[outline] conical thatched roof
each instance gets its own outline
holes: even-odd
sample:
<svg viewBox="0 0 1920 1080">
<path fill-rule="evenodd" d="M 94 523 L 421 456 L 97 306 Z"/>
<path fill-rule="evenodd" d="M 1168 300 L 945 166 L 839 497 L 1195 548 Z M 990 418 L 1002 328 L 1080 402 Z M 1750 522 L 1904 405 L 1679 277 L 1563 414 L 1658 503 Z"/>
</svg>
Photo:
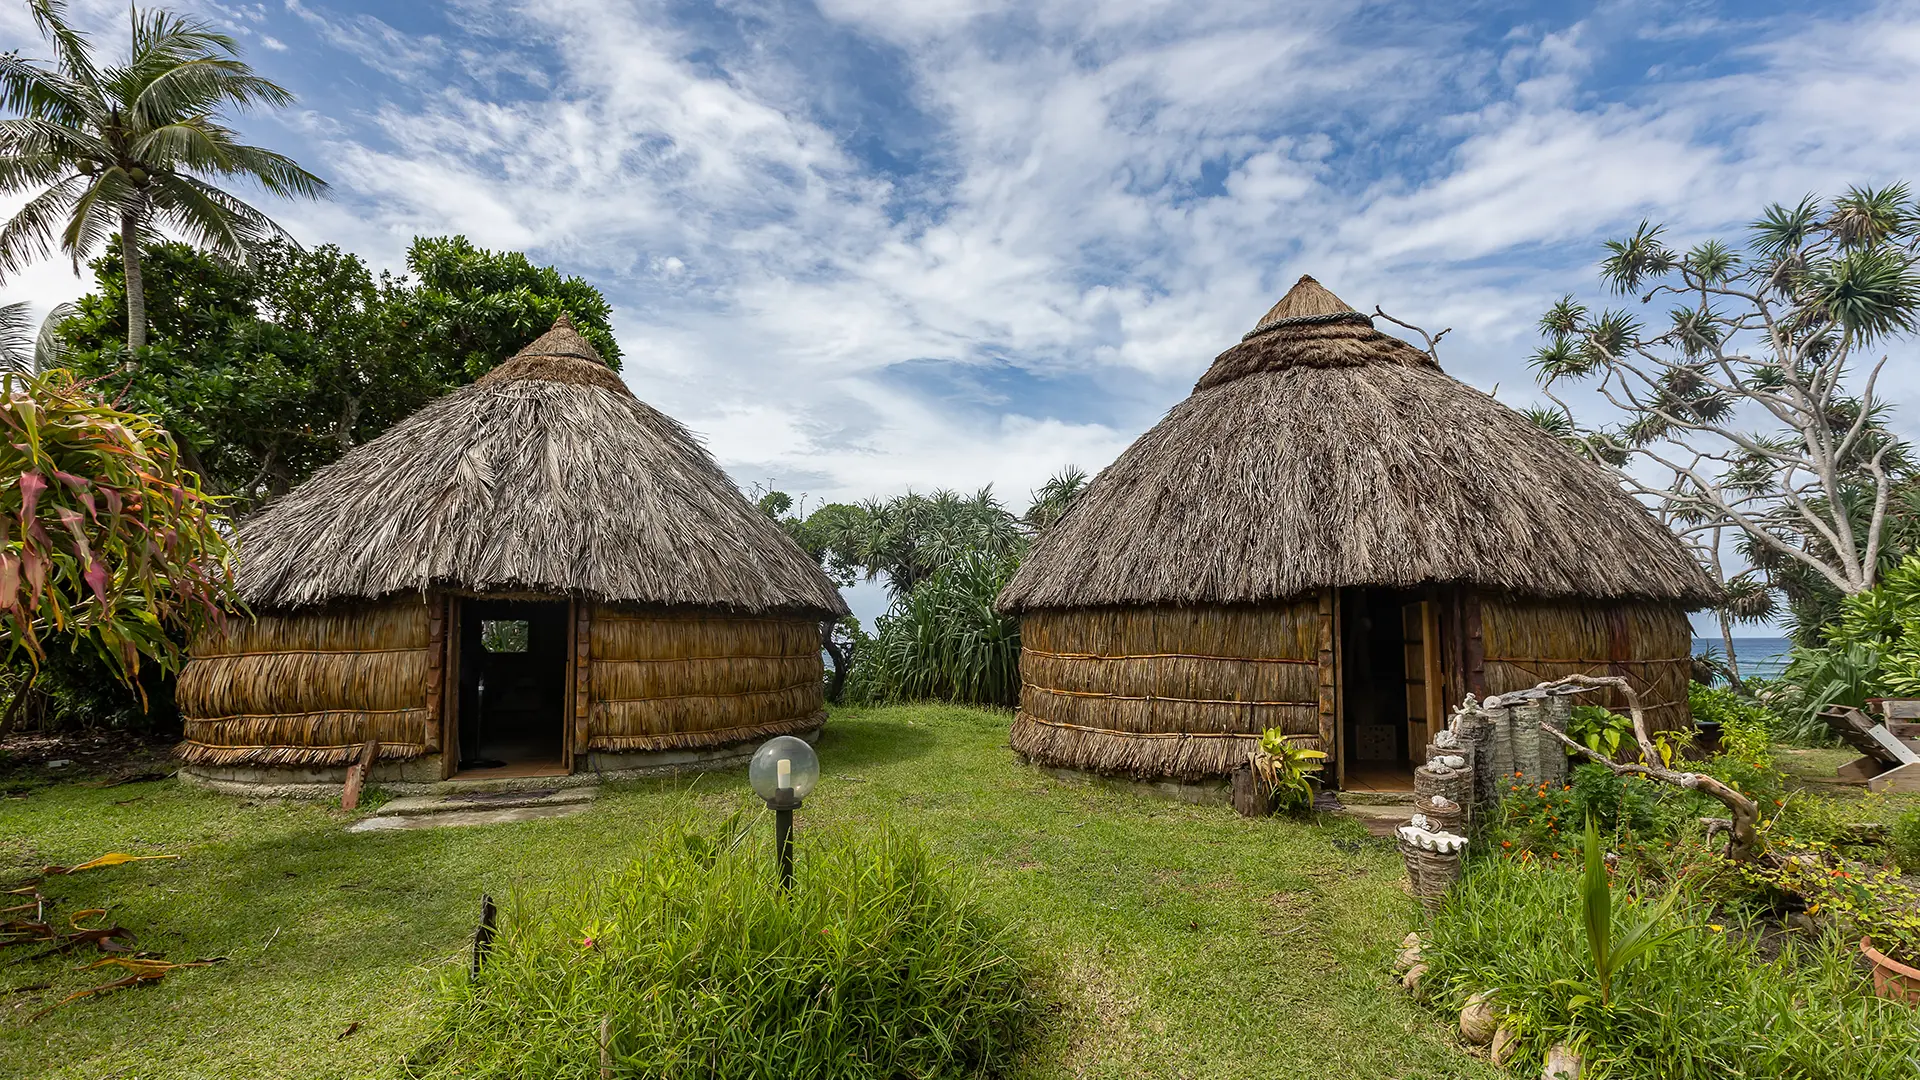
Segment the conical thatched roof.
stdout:
<svg viewBox="0 0 1920 1080">
<path fill-rule="evenodd" d="M 770 519 L 753 508 L 685 428 L 637 399 L 563 315 L 549 332 L 472 385 L 443 397 L 324 469 L 241 527 L 238 579 L 243 596 L 256 607 L 288 607 L 434 588 L 576 594 L 616 602 L 716 607 L 745 612 L 808 610 L 839 615 L 847 610 L 831 580 Z"/>
<path fill-rule="evenodd" d="M 1464 583 L 1538 597 L 1635 598 L 1703 606 L 1715 588 L 1674 537 L 1602 467 L 1575 454 L 1518 413 L 1444 374 L 1428 354 L 1384 333 L 1310 277 L 1303 277 L 1240 343 L 1217 357 L 1190 395 L 1097 477 L 1067 516 L 1042 537 L 999 600 L 1003 610 L 1149 604 L 1209 604 L 1281 600 L 1329 586 Z"/>
</svg>

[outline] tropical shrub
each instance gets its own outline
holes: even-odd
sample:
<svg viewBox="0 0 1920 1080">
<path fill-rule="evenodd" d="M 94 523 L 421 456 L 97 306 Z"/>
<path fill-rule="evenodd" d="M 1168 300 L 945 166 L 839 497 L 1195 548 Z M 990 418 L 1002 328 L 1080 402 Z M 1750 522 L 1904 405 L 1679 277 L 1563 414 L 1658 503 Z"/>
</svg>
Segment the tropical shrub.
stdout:
<svg viewBox="0 0 1920 1080">
<path fill-rule="evenodd" d="M 1616 758 L 1622 746 L 1633 748 L 1635 743 L 1631 719 L 1600 706 L 1580 705 L 1573 708 L 1567 731 L 1569 737 L 1592 750 L 1609 758 Z"/>
<path fill-rule="evenodd" d="M 860 688 L 869 700 L 936 700 L 1011 707 L 1019 701 L 1019 619 L 997 613 L 993 604 L 1018 564 L 1012 559 L 979 550 L 955 555 L 876 621 L 876 635 L 868 656 L 873 670 L 863 676 Z"/>
<path fill-rule="evenodd" d="M 10 667 L 23 660 L 37 668 L 52 641 L 95 657 L 114 680 L 132 684 L 145 657 L 170 670 L 182 660 L 181 638 L 214 619 L 234 600 L 228 547 L 214 501 L 200 491 L 196 476 L 182 468 L 173 440 L 151 417 L 117 410 L 63 369 L 37 375 L 9 373 L 0 378 L 0 624 L 6 634 Z"/>
<path fill-rule="evenodd" d="M 1895 863 L 1905 872 L 1911 874 L 1920 874 L 1920 808 L 1912 808 L 1901 813 L 1893 823 L 1889 839 L 1889 849 Z"/>
<path fill-rule="evenodd" d="M 1437 917 L 1422 955 L 1438 1006 L 1456 1010 L 1474 993 L 1491 990 L 1505 1025 L 1519 1037 L 1512 1066 L 1522 1075 L 1538 1075 L 1547 1046 L 1565 1041 L 1582 1051 L 1589 1075 L 1667 1080 L 1715 1080 L 1730 1076 L 1890 1080 L 1911 1076 L 1920 1055 L 1920 1029 L 1906 1006 L 1876 998 L 1853 963 L 1853 944 L 1833 932 L 1821 939 L 1770 936 L 1763 951 L 1759 924 L 1704 904 L 1687 890 L 1654 885 L 1616 868 L 1608 901 L 1625 925 L 1647 925 L 1641 939 L 1653 941 L 1634 965 L 1615 963 L 1610 995 L 1601 999 L 1586 924 L 1594 877 L 1550 860 L 1476 859 Z"/>
<path fill-rule="evenodd" d="M 1317 770 L 1328 754 L 1294 744 L 1281 728 L 1271 728 L 1262 733 L 1258 750 L 1251 758 L 1252 771 L 1257 782 L 1273 801 L 1275 809 L 1283 813 L 1301 813 L 1313 807 L 1314 795 L 1310 774 Z"/>
<path fill-rule="evenodd" d="M 732 825 L 709 837 L 669 822 L 643 858 L 606 878 L 553 898 L 521 897 L 508 904 L 491 950 L 476 980 L 463 969 L 444 983 L 437 1034 L 408 1064 L 411 1076 L 476 1078 L 715 1077 L 963 1077 L 1004 1072 L 1029 1030 L 1035 1011 L 1024 950 L 960 885 L 939 873 L 921 843 L 893 832 L 858 839 L 836 834 L 801 834 L 792 890 L 778 888 L 764 829 Z"/>
</svg>

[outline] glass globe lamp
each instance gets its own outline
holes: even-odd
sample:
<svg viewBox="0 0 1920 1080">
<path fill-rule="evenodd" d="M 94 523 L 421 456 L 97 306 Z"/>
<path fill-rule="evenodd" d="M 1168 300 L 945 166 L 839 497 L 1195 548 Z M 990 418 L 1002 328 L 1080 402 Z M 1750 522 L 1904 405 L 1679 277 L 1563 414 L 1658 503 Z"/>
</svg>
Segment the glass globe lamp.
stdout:
<svg viewBox="0 0 1920 1080">
<path fill-rule="evenodd" d="M 782 805 L 797 806 L 813 789 L 819 779 L 819 765 L 815 750 L 804 740 L 791 736 L 780 736 L 768 741 L 757 750 L 749 764 L 749 781 L 755 793 L 770 805 L 777 807 Z"/>
</svg>

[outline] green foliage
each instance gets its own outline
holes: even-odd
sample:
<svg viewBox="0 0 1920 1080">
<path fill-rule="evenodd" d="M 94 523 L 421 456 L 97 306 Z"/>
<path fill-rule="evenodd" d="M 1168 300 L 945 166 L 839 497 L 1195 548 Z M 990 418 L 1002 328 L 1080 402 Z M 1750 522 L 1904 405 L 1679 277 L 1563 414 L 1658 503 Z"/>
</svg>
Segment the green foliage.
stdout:
<svg viewBox="0 0 1920 1080">
<path fill-rule="evenodd" d="M 982 556 L 989 559 L 1016 560 L 1024 554 L 1026 539 L 1016 520 L 986 487 L 969 497 L 942 489 L 927 497 L 912 492 L 886 500 L 875 499 L 860 503 L 858 515 L 847 515 L 829 541 L 834 555 L 846 565 L 862 568 L 868 581 L 883 577 L 896 601 L 910 596 L 918 586 L 955 560 Z"/>
<path fill-rule="evenodd" d="M 1920 807 L 1915 807 L 1902 812 L 1893 823 L 1889 840 L 1889 848 L 1895 862 L 1905 873 L 1920 876 Z"/>
<path fill-rule="evenodd" d="M 1067 466 L 1051 478 L 1038 490 L 1033 492 L 1029 508 L 1021 519 L 1021 524 L 1036 537 L 1064 517 L 1084 492 L 1089 482 L 1089 474 L 1076 466 Z"/>
<path fill-rule="evenodd" d="M 1734 868 L 1746 885 L 1776 899 L 1791 898 L 1804 906 L 1808 914 L 1835 924 L 1847 938 L 1871 937 L 1877 950 L 1909 965 L 1920 963 L 1920 891 L 1890 870 L 1866 868 L 1845 858 L 1829 842 L 1811 842 L 1793 857 Z"/>
<path fill-rule="evenodd" d="M 49 638 L 94 654 L 120 682 L 133 683 L 144 657 L 170 670 L 183 658 L 174 636 L 193 632 L 235 601 L 223 524 L 193 475 L 181 468 L 172 440 L 150 417 L 114 409 L 63 369 L 35 376 L 6 373 L 0 380 L 0 530 L 0 627 L 5 628 L 9 663 L 24 657 L 37 666 Z"/>
<path fill-rule="evenodd" d="M 960 553 L 933 573 L 877 620 L 877 632 L 870 653 L 869 700 L 936 700 L 1012 707 L 1019 700 L 1019 619 L 994 611 L 995 600 L 1018 565 L 1012 558 L 977 551 Z"/>
<path fill-rule="evenodd" d="M 1573 707 L 1568 729 L 1568 737 L 1611 759 L 1617 757 L 1622 746 L 1635 746 L 1631 719 L 1599 706 L 1581 705 Z"/>
<path fill-rule="evenodd" d="M 577 276 L 564 276 L 554 267 L 534 265 L 523 253 L 480 249 L 462 236 L 414 239 L 406 260 L 415 285 L 394 294 L 394 333 L 420 352 L 445 387 L 459 386 L 483 374 L 546 331 L 564 312 L 614 370 L 620 367 L 621 354 L 610 328 L 611 306 L 597 288 Z"/>
<path fill-rule="evenodd" d="M 601 1031 L 615 1075 L 661 1077 L 921 1077 L 990 1075 L 1005 1071 L 1037 1019 L 1023 948 L 961 886 L 942 875 L 920 842 L 890 832 L 858 840 L 836 832 L 799 834 L 794 889 L 779 890 L 758 821 L 705 835 L 668 828 L 650 853 L 605 880 L 549 898 L 522 897 L 509 906 L 481 976 L 469 984 L 463 972 L 446 980 L 438 1037 L 409 1063 L 414 1076 L 593 1078 L 602 1075 Z"/>
<path fill-rule="evenodd" d="M 1260 786 L 1274 800 L 1275 808 L 1283 813 L 1300 814 L 1312 808 L 1315 792 L 1308 776 L 1317 772 L 1328 754 L 1296 745 L 1281 728 L 1270 728 L 1263 732 L 1259 744 L 1259 752 L 1252 757 L 1253 773 Z"/>
<path fill-rule="evenodd" d="M 233 263 L 243 263 L 257 244 L 284 233 L 262 213 L 214 185 L 216 180 L 245 179 L 280 197 L 318 197 L 327 185 L 283 155 L 239 142 L 223 112 L 292 105 L 292 93 L 257 74 L 240 59 L 236 41 L 203 22 L 166 12 L 130 9 L 129 55 L 123 63 L 101 66 L 86 36 L 67 25 L 63 2 L 34 0 L 28 9 L 55 57 L 49 68 L 10 52 L 0 59 L 0 107 L 23 114 L 0 122 L 0 190 L 33 194 L 0 234 L 0 272 L 15 272 L 57 247 L 77 264 L 118 231 L 133 245 L 150 240 L 154 224 Z M 144 324 L 131 319 L 129 349 L 145 345 Z"/>
<path fill-rule="evenodd" d="M 1583 865 L 1580 883 L 1582 921 L 1601 1009 L 1609 1008 L 1615 978 L 1642 957 L 1665 946 L 1681 933 L 1681 929 L 1667 924 L 1679 895 L 1672 891 L 1656 904 L 1645 905 L 1616 933 L 1612 902 L 1612 886 L 1596 820 L 1589 816 L 1584 826 Z M 1579 1011 L 1590 999 L 1579 993 L 1568 999 L 1569 1010 Z M 1582 983 L 1570 980 L 1571 985 L 1578 989 Z"/>
<path fill-rule="evenodd" d="M 1915 507 L 1913 454 L 1875 390 L 1875 356 L 1860 353 L 1913 330 L 1920 315 L 1920 210 L 1905 184 L 1851 189 L 1836 198 L 1770 206 L 1751 226 L 1743 246 L 1708 239 L 1683 252 L 1670 247 L 1662 225 L 1643 221 L 1630 236 L 1607 243 L 1600 276 L 1615 292 L 1671 303 L 1664 317 L 1639 318 L 1622 309 L 1595 313 L 1567 296 L 1540 320 L 1544 343 L 1532 360 L 1542 381 L 1593 379 L 1603 405 L 1625 412 L 1617 427 L 1578 433 L 1581 448 L 1628 473 L 1630 486 L 1657 499 L 1663 516 L 1693 542 L 1719 577 L 1722 534 L 1730 530 L 1752 571 L 1728 579 L 1720 614 L 1733 620 L 1764 617 L 1780 588 L 1800 621 L 1832 598 L 1871 587 L 1890 553 L 1913 551 L 1914 525 L 1897 523 Z M 1772 429 L 1748 432 L 1743 416 L 1763 416 Z"/>
<path fill-rule="evenodd" d="M 1853 945 L 1838 935 L 1800 945 L 1790 936 L 1763 955 L 1757 928 L 1675 892 L 1655 903 L 1645 885 L 1615 873 L 1610 906 L 1634 912 L 1628 925 L 1647 925 L 1641 939 L 1660 943 L 1630 968 L 1616 963 L 1613 992 L 1604 1003 L 1593 991 L 1594 958 L 1568 943 L 1567 928 L 1585 922 L 1588 875 L 1526 860 L 1476 860 L 1433 923 L 1432 941 L 1422 952 L 1442 1008 L 1458 1008 L 1471 993 L 1492 989 L 1509 1025 L 1520 1034 L 1519 1057 L 1510 1065 L 1524 1075 L 1538 1073 L 1546 1047 L 1564 1041 L 1582 1048 L 1589 1073 L 1624 1080 L 1717 1080 L 1730 1076 L 1892 1080 L 1909 1076 L 1920 1055 L 1920 1030 L 1906 1006 L 1873 997 L 1853 963 Z M 1621 935 L 1616 927 L 1608 945 L 1616 949 Z"/>
<path fill-rule="evenodd" d="M 415 240 L 409 262 L 421 280 L 373 274 L 360 258 L 328 244 L 308 250 L 275 242 L 260 247 L 251 266 L 236 267 L 180 243 L 154 243 L 142 250 L 152 340 L 136 366 L 127 363 L 124 266 L 117 250 L 93 261 L 96 289 L 58 329 L 70 361 L 78 371 L 104 378 L 131 404 L 162 419 L 210 490 L 237 497 L 243 507 L 282 494 L 353 446 L 373 438 L 436 396 L 467 382 L 534 339 L 563 310 L 612 357 L 619 355 L 605 326 L 606 301 L 588 284 L 527 263 L 524 255 L 479 251 L 458 237 Z M 455 318 L 472 320 L 460 332 L 421 328 Z M 478 291 L 487 286 L 506 290 L 498 296 Z M 481 348 L 498 350 L 481 361 Z"/>
</svg>

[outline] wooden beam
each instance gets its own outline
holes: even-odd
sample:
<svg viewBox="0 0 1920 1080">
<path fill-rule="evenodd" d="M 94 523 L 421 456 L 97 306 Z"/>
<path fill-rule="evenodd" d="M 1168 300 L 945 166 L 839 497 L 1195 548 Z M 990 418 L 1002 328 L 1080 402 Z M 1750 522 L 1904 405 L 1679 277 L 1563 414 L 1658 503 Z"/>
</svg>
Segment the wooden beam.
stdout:
<svg viewBox="0 0 1920 1080">
<path fill-rule="evenodd" d="M 573 753 L 587 754 L 591 720 L 592 615 L 593 601 L 576 600 L 573 660 L 574 689 L 573 696 Z"/>
</svg>

